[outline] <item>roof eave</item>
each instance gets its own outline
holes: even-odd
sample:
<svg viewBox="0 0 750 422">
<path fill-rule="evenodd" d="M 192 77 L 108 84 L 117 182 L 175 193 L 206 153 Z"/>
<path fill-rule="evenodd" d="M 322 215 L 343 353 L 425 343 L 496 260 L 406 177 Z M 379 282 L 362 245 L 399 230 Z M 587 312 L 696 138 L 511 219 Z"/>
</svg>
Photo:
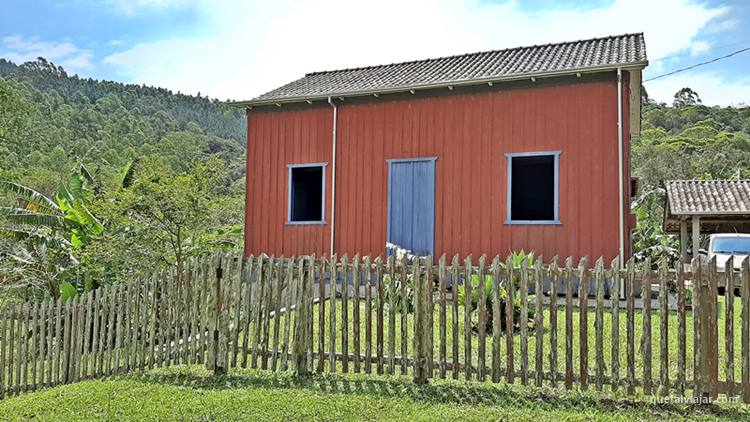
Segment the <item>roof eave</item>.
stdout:
<svg viewBox="0 0 750 422">
<path fill-rule="evenodd" d="M 481 78 L 459 81 L 443 82 L 431 84 L 415 85 L 387 89 L 356 91 L 340 93 L 334 93 L 309 96 L 291 97 L 275 99 L 266 99 L 230 102 L 229 105 L 242 108 L 269 105 L 278 105 L 310 101 L 317 101 L 326 100 L 330 97 L 344 98 L 366 96 L 377 94 L 400 93 L 415 90 L 422 90 L 452 87 L 477 85 L 489 83 L 497 83 L 536 78 L 545 78 L 580 74 L 585 73 L 595 73 L 620 69 L 624 70 L 643 69 L 648 65 L 648 60 L 641 61 L 563 70 L 559 71 L 528 73 L 498 77 Z"/>
</svg>

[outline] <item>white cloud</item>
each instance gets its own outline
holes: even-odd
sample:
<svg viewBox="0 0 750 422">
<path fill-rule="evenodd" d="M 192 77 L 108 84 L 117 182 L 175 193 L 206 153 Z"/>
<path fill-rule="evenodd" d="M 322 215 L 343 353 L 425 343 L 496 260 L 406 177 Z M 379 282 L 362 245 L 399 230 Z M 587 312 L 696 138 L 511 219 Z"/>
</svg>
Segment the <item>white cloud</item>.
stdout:
<svg viewBox="0 0 750 422">
<path fill-rule="evenodd" d="M 650 97 L 660 102 L 671 104 L 674 94 L 682 88 L 689 87 L 697 92 L 705 105 L 731 105 L 750 104 L 750 77 L 727 80 L 709 71 L 695 71 L 695 72 L 679 74 L 644 83 Z"/>
<path fill-rule="evenodd" d="M 119 46 L 124 44 L 125 43 L 124 40 L 118 39 L 112 39 L 105 44 L 108 46 Z"/>
<path fill-rule="evenodd" d="M 711 47 L 709 43 L 705 41 L 697 41 L 693 42 L 690 48 L 690 54 L 691 56 L 695 56 L 710 50 Z"/>
<path fill-rule="evenodd" d="M 115 7 L 119 11 L 128 15 L 132 15 L 145 10 L 152 9 L 159 9 L 184 6 L 189 2 L 186 0 L 104 0 L 109 4 Z"/>
<path fill-rule="evenodd" d="M 104 62 L 113 66 L 120 76 L 133 82 L 162 86 L 188 93 L 201 93 L 220 98 L 247 99 L 297 78 L 310 71 L 374 64 L 500 48 L 577 39 L 640 31 L 645 33 L 649 57 L 656 58 L 696 48 L 694 39 L 702 27 L 728 12 L 727 8 L 711 7 L 686 0 L 616 0 L 609 5 L 587 10 L 539 10 L 529 14 L 521 9 L 516 1 L 494 4 L 471 0 L 384 0 L 366 3 L 347 0 L 296 3 L 289 0 L 266 2 L 258 0 L 226 0 L 222 2 L 200 0 L 192 7 L 211 25 L 210 35 L 174 38 L 139 44 L 106 57 Z M 665 17 L 680 25 L 665 25 Z"/>
<path fill-rule="evenodd" d="M 19 64 L 28 61 L 32 61 L 39 57 L 43 57 L 53 62 L 58 65 L 62 65 L 67 71 L 75 73 L 82 71 L 91 69 L 93 67 L 92 60 L 94 56 L 90 50 L 80 48 L 70 41 L 54 42 L 41 41 L 36 38 L 27 38 L 17 35 L 11 35 L 0 38 L 0 56 Z"/>
</svg>

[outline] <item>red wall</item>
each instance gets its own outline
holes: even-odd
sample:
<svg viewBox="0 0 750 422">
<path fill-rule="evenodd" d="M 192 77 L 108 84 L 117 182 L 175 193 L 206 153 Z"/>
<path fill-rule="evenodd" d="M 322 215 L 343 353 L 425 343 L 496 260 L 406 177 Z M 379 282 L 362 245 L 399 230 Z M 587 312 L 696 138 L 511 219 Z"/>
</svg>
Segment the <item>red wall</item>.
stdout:
<svg viewBox="0 0 750 422">
<path fill-rule="evenodd" d="M 399 100 L 377 100 L 361 104 L 340 104 L 338 110 L 338 138 L 335 251 L 339 254 L 382 254 L 386 240 L 387 214 L 387 158 L 436 157 L 435 254 L 506 254 L 511 250 L 534 250 L 548 258 L 559 256 L 614 258 L 618 254 L 617 107 L 616 80 L 607 81 Z M 245 253 L 292 254 L 327 254 L 330 246 L 331 154 L 332 109 L 326 106 L 268 112 L 251 111 L 248 117 L 248 137 L 246 231 Z M 559 181 L 559 225 L 505 225 L 507 176 L 505 152 L 561 151 Z M 287 164 L 326 162 L 326 225 L 287 226 Z M 623 82 L 623 128 L 628 128 L 628 85 Z M 629 163 L 629 137 L 625 135 L 625 163 Z M 629 165 L 625 165 L 625 181 L 629 180 Z M 630 185 L 625 183 L 626 197 Z"/>
</svg>

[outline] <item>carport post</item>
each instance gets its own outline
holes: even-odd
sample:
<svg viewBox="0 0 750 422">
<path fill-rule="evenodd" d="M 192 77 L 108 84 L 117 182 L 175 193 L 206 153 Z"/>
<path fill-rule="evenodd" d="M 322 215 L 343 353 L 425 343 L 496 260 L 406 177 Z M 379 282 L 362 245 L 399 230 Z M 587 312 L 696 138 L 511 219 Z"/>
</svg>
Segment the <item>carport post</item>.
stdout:
<svg viewBox="0 0 750 422">
<path fill-rule="evenodd" d="M 683 262 L 688 262 L 687 258 L 688 242 L 688 226 L 687 219 L 684 218 L 680 220 L 680 256 Z"/>
</svg>

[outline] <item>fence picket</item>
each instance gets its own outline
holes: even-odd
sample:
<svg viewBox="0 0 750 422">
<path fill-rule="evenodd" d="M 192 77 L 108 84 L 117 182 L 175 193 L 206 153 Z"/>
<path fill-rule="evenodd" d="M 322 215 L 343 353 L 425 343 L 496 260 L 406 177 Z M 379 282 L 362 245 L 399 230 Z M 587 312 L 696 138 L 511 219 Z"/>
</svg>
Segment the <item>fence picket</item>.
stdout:
<svg viewBox="0 0 750 422">
<path fill-rule="evenodd" d="M 572 257 L 567 257 L 565 263 L 566 294 L 565 301 L 565 333 L 566 337 L 565 360 L 565 385 L 566 389 L 572 389 L 573 381 L 573 301 L 573 282 Z"/>
<path fill-rule="evenodd" d="M 399 263 L 400 283 L 400 317 L 401 315 L 400 324 L 401 336 L 400 340 L 401 352 L 400 373 L 403 375 L 407 374 L 408 370 L 408 361 L 407 363 L 409 337 L 408 332 L 408 311 L 411 304 L 408 302 L 407 287 L 407 266 L 406 255 L 405 253 Z"/>
<path fill-rule="evenodd" d="M 486 339 L 486 324 L 487 318 L 486 301 L 485 278 L 485 264 L 486 256 L 481 254 L 478 261 L 478 267 L 477 271 L 478 281 L 478 342 L 477 377 L 479 381 L 484 382 L 486 375 L 485 361 L 486 355 L 485 345 Z"/>
<path fill-rule="evenodd" d="M 550 368 L 550 380 L 552 388 L 557 388 L 558 370 L 558 359 L 557 318 L 557 289 L 559 273 L 558 263 L 558 256 L 554 256 L 551 262 L 548 272 L 550 276 L 550 311 L 549 315 L 550 327 L 549 335 L 550 341 L 550 350 L 549 354 Z"/>
<path fill-rule="evenodd" d="M 725 341 L 725 377 L 727 388 L 726 393 L 728 397 L 735 397 L 734 356 L 734 289 L 735 285 L 734 278 L 734 256 L 730 256 L 725 264 L 725 275 L 726 279 L 725 290 L 725 331 L 724 335 Z"/>
<path fill-rule="evenodd" d="M 384 374 L 384 310 L 385 300 L 384 296 L 385 288 L 383 278 L 383 266 L 382 259 L 379 255 L 375 260 L 376 272 L 377 294 L 376 332 L 376 344 L 377 366 L 377 374 Z"/>
<path fill-rule="evenodd" d="M 604 365 L 604 346 L 603 342 L 604 322 L 604 264 L 603 259 L 601 256 L 595 263 L 596 304 L 595 311 L 595 331 L 596 381 L 595 379 L 597 391 L 603 391 Z M 585 313 L 585 310 L 580 311 Z"/>
<path fill-rule="evenodd" d="M 609 271 L 611 283 L 610 294 L 611 318 L 612 333 L 611 342 L 611 389 L 614 393 L 618 390 L 620 377 L 620 341 L 619 312 L 621 287 L 620 259 L 617 257 L 611 262 Z"/>
<path fill-rule="evenodd" d="M 686 334 L 686 306 L 685 287 L 684 262 L 682 258 L 677 262 L 676 280 L 677 300 L 677 373 L 677 383 L 676 385 L 678 393 L 684 397 L 686 387 L 685 383 L 686 373 L 686 351 L 687 347 Z"/>
<path fill-rule="evenodd" d="M 579 347 L 580 351 L 579 358 L 580 385 L 582 390 L 586 390 L 588 386 L 588 359 L 589 355 L 588 348 L 588 286 L 589 282 L 588 271 L 588 258 L 585 257 L 580 260 L 578 268 L 579 284 Z"/>
<path fill-rule="evenodd" d="M 645 394 L 651 394 L 652 382 L 651 361 L 652 357 L 651 334 L 651 265 L 649 257 L 644 261 L 642 274 L 641 295 L 643 305 L 642 310 L 643 324 L 641 342 L 643 349 L 644 366 L 643 371 L 643 388 Z"/>
<path fill-rule="evenodd" d="M 472 258 L 469 254 L 464 261 L 465 272 L 464 279 L 464 328 L 464 352 L 465 380 L 471 380 L 472 376 L 472 315 L 471 317 L 472 308 L 471 304 L 473 296 L 473 286 L 472 275 L 473 273 Z"/>
<path fill-rule="evenodd" d="M 329 320 L 329 370 L 332 374 L 336 372 L 336 336 L 337 332 L 336 325 L 336 308 L 337 268 L 337 259 L 336 255 L 332 255 L 330 263 L 330 285 L 329 290 L 330 300 L 329 313 L 330 311 Z"/>
<path fill-rule="evenodd" d="M 356 254 L 352 262 L 352 286 L 353 294 L 352 298 L 353 316 L 352 326 L 353 344 L 353 358 L 354 372 L 359 373 L 361 370 L 360 355 L 361 350 L 360 345 L 360 280 L 360 258 L 358 254 Z"/>
<path fill-rule="evenodd" d="M 324 371 L 325 359 L 325 308 L 326 304 L 325 285 L 325 269 L 326 262 L 324 258 L 321 258 L 319 277 L 319 291 L 318 295 L 319 299 L 318 308 L 318 365 L 317 370 L 320 374 Z M 382 343 L 382 331 L 381 329 L 379 345 L 381 345 L 380 354 L 381 374 L 382 372 Z M 382 322 L 382 299 L 381 304 L 379 322 Z"/>
<path fill-rule="evenodd" d="M 742 389 L 742 400 L 746 403 L 750 402 L 750 257 L 745 257 L 742 262 L 741 267 L 741 275 L 740 279 L 741 287 L 741 350 L 741 363 L 742 371 L 741 375 Z"/>
<path fill-rule="evenodd" d="M 460 362 L 459 357 L 459 305 L 458 301 L 459 283 L 459 256 L 457 254 L 453 256 L 451 266 L 451 289 L 452 311 L 452 362 L 453 360 L 452 375 L 453 379 L 458 379 L 459 373 L 459 366 Z"/>
<path fill-rule="evenodd" d="M 624 386 L 631 395 L 642 386 L 644 394 L 668 395 L 675 390 L 682 396 L 687 388 L 687 359 L 694 359 L 695 394 L 738 396 L 750 403 L 750 259 L 744 259 L 736 272 L 733 257 L 726 262 L 727 273 L 716 273 L 714 259 L 703 270 L 698 259 L 693 261 L 693 273 L 687 273 L 680 260 L 672 273 L 663 259 L 653 271 L 648 259 L 637 269 L 632 259 L 623 267 L 617 258 L 606 268 L 601 257 L 590 270 L 586 257 L 575 267 L 570 257 L 560 269 L 556 257 L 546 266 L 542 260 L 515 262 L 511 255 L 504 266 L 497 255 L 490 264 L 482 254 L 474 266 L 470 255 L 461 263 L 456 255 L 449 266 L 443 254 L 434 268 L 431 257 L 376 259 L 361 257 L 334 259 L 253 257 L 241 261 L 232 255 L 217 255 L 211 258 L 187 261 L 183 271 L 164 271 L 145 280 L 101 287 L 68 300 L 30 302 L 14 305 L 0 315 L 0 398 L 88 378 L 155 367 L 203 362 L 218 372 L 257 359 L 260 353 L 263 368 L 301 373 L 313 370 L 315 359 L 319 372 L 341 370 L 390 372 L 413 373 L 415 382 L 423 382 L 434 375 L 444 379 L 450 369 L 456 378 L 514 382 L 516 376 L 539 387 L 548 379 L 554 389 L 561 380 L 568 389 L 577 383 L 585 390 L 590 382 L 601 392 L 607 384 L 614 393 Z M 687 279 L 696 280 L 693 302 L 694 355 L 687 355 Z M 626 293 L 625 333 L 627 373 L 620 378 L 620 293 Z M 658 312 L 658 378 L 654 381 L 652 323 L 653 314 Z M 558 350 L 558 315 L 565 311 L 565 351 Z M 676 286 L 676 329 L 669 326 L 671 316 L 668 289 Z M 719 313 L 716 294 L 720 277 L 725 277 L 724 309 Z M 317 347 L 313 338 L 313 288 L 318 296 Z M 724 346 L 718 347 L 718 318 L 723 319 Z M 652 310 L 651 283 L 660 290 Z M 529 341 L 533 342 L 533 368 L 529 367 Z M 565 352 L 564 377 L 557 356 Z M 670 358 L 670 341 L 677 344 L 676 356 Z M 529 306 L 536 308 L 530 333 Z M 574 365 L 575 340 L 579 341 L 578 362 Z M 515 289 L 520 308 L 513 312 Z M 338 327 L 341 331 L 341 350 L 337 350 Z M 506 349 L 501 351 L 501 336 L 506 335 Z M 735 351 L 735 334 L 742 338 Z M 589 300 L 589 279 L 594 290 Z M 579 297 L 574 307 L 574 288 Z M 591 373 L 588 360 L 595 360 Z M 589 334 L 596 344 L 588 345 Z"/>
<path fill-rule="evenodd" d="M 297 273 L 299 278 L 296 278 L 294 273 L 297 259 L 293 256 L 289 262 L 289 270 L 287 274 L 286 291 L 284 307 L 285 311 L 284 316 L 284 330 L 281 357 L 281 370 L 285 372 L 288 368 L 288 354 L 290 346 L 290 333 L 292 314 L 292 303 L 296 304 L 294 292 L 298 291 L 298 286 L 301 281 L 302 273 Z M 296 311 L 298 319 L 300 311 L 298 307 Z M 304 259 L 299 259 L 300 263 L 302 263 Z"/>
<path fill-rule="evenodd" d="M 372 373 L 372 279 L 371 281 L 372 274 L 371 257 L 367 255 L 364 259 L 365 281 L 364 279 L 365 286 L 364 290 L 365 294 L 365 372 L 369 374 Z"/>
<path fill-rule="evenodd" d="M 668 271 L 666 259 L 662 259 L 659 265 L 659 291 L 660 321 L 660 385 L 659 392 L 662 397 L 668 396 L 670 388 L 669 374 L 668 337 L 669 337 L 668 326 L 669 311 L 667 297 L 668 289 L 667 285 Z"/>
<path fill-rule="evenodd" d="M 349 283 L 349 276 L 350 268 L 348 262 L 348 258 L 347 254 L 344 254 L 341 260 L 341 313 L 341 342 L 342 372 L 344 373 L 348 373 L 349 361 L 349 344 L 348 340 L 349 326 L 348 314 L 349 315 L 348 303 Z"/>
<path fill-rule="evenodd" d="M 439 319 L 440 323 L 439 330 L 440 341 L 439 346 L 439 376 L 442 380 L 446 378 L 447 362 L 447 338 L 446 334 L 447 326 L 447 304 L 446 259 L 446 255 L 443 253 L 439 259 L 438 266 L 439 292 Z"/>
<path fill-rule="evenodd" d="M 534 326 L 535 330 L 535 385 L 541 388 L 544 375 L 543 360 L 543 348 L 544 344 L 543 339 L 544 322 L 543 313 L 543 304 L 542 300 L 543 292 L 543 281 L 544 275 L 542 269 L 543 258 L 539 256 L 534 263 L 535 300 Z"/>
<path fill-rule="evenodd" d="M 510 384 L 514 382 L 515 373 L 514 372 L 514 344 L 513 340 L 514 328 L 514 285 L 515 281 L 514 278 L 515 272 L 513 258 L 510 254 L 507 259 L 507 266 L 508 272 L 506 280 L 506 339 L 506 382 Z"/>
<path fill-rule="evenodd" d="M 395 374 L 395 354 L 396 310 L 396 304 L 395 300 L 396 292 L 396 284 L 395 259 L 393 255 L 390 255 L 387 262 L 388 276 L 389 283 L 388 288 L 388 312 L 389 316 L 388 327 L 388 359 L 389 361 L 388 374 L 393 375 Z"/>
<path fill-rule="evenodd" d="M 272 307 L 274 314 L 273 338 L 271 360 L 271 370 L 276 371 L 279 358 L 279 352 L 280 330 L 282 323 L 282 319 L 288 316 L 288 308 L 282 314 L 283 295 L 284 289 L 288 290 L 288 283 L 292 282 L 289 277 L 293 270 L 290 262 L 282 258 L 279 263 L 279 269 L 278 269 L 273 302 Z"/>
<path fill-rule="evenodd" d="M 634 259 L 631 257 L 627 264 L 627 283 L 626 287 L 627 293 L 626 316 L 627 371 L 628 388 L 627 391 L 629 395 L 634 395 L 636 386 L 635 361 L 635 270 L 635 266 Z"/>
<path fill-rule="evenodd" d="M 528 299 L 528 276 L 529 272 L 528 267 L 528 258 L 524 258 L 521 263 L 521 276 L 519 289 L 520 303 L 519 332 L 520 330 L 520 361 L 521 381 L 524 386 L 528 385 Z"/>
</svg>

